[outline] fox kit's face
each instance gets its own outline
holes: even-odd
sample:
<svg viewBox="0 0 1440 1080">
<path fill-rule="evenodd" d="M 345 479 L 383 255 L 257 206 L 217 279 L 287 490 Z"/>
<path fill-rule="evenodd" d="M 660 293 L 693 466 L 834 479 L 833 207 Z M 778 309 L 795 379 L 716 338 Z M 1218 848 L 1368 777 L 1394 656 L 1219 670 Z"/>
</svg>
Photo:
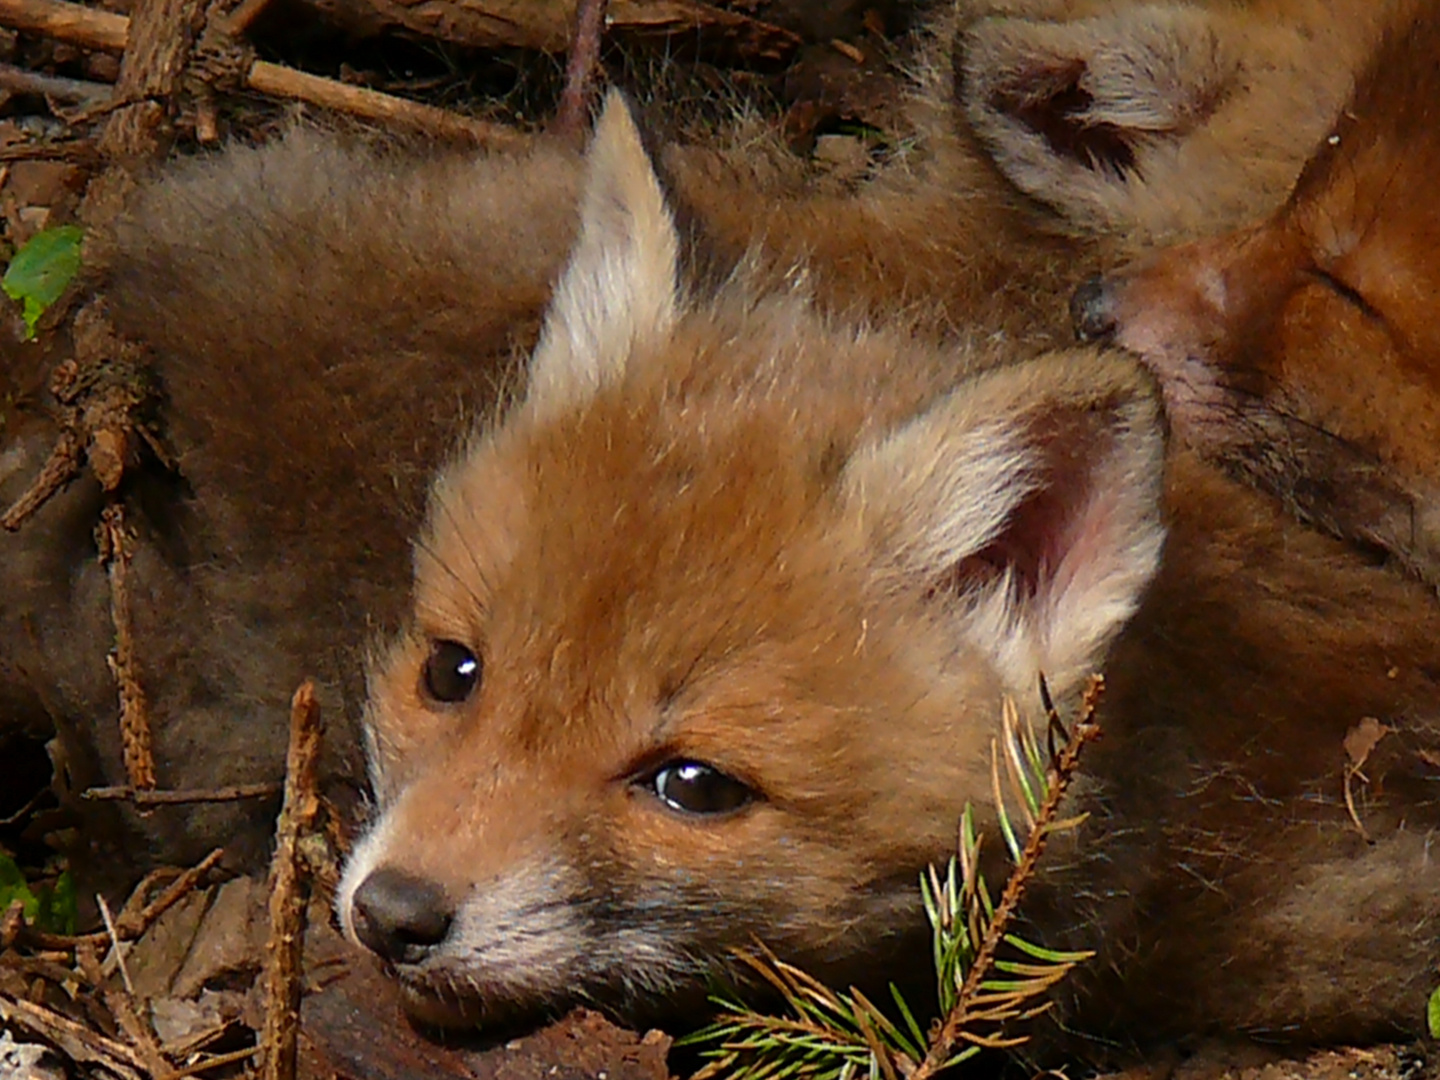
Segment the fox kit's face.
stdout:
<svg viewBox="0 0 1440 1080">
<path fill-rule="evenodd" d="M 798 296 L 753 297 L 738 279 L 702 301 L 685 296 L 677 274 L 677 234 L 623 103 L 611 101 L 597 129 L 577 251 L 561 282 L 530 372 L 529 392 L 438 481 L 417 555 L 415 618 L 374 673 L 370 719 L 378 817 L 351 859 L 338 903 L 346 930 L 393 964 L 419 1013 L 433 1020 L 480 1023 L 525 1019 L 587 999 L 635 1016 L 695 989 L 754 937 L 819 970 L 852 969 L 914 925 L 916 872 L 949 850 L 962 804 L 988 791 L 988 745 L 1004 694 L 1032 707 L 1040 671 L 1064 695 L 1094 666 L 1156 566 L 1159 441 L 1153 397 L 1132 366 L 1081 353 L 967 376 L 964 357 L 938 355 L 903 337 L 823 325 Z"/>
<path fill-rule="evenodd" d="M 1222 237 L 1171 249 L 1085 288 L 1075 305 L 1082 332 L 1112 337 L 1143 356 L 1160 377 L 1177 435 L 1298 504 L 1303 512 L 1340 535 L 1386 546 L 1432 581 L 1440 581 L 1440 327 L 1434 315 L 1440 282 L 1440 213 L 1426 196 L 1440 167 L 1440 87 L 1434 56 L 1440 47 L 1440 18 L 1423 10 L 1413 23 L 1396 27 L 1328 137 L 1322 141 L 1286 205 L 1268 221 Z"/>
</svg>

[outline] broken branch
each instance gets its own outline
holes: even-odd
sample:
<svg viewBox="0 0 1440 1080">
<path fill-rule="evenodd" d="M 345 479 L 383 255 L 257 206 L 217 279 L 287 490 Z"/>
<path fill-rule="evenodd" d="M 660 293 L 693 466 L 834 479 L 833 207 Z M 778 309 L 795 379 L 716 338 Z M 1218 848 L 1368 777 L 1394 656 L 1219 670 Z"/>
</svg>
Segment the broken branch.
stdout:
<svg viewBox="0 0 1440 1080">
<path fill-rule="evenodd" d="M 260 1043 L 262 1055 L 258 1075 L 263 1080 L 293 1080 L 296 1072 L 300 1005 L 303 987 L 302 954 L 310 887 L 300 850 L 302 840 L 312 831 L 321 805 L 317 787 L 316 768 L 323 730 L 322 718 L 313 682 L 306 681 L 293 696 L 284 797 L 277 827 L 277 843 L 269 878 L 269 910 L 271 922 L 265 973 L 265 1021 Z"/>
<path fill-rule="evenodd" d="M 345 84 L 264 61 L 255 61 L 244 75 L 243 83 L 251 90 L 274 97 L 298 100 L 373 121 L 396 125 L 443 138 L 469 141 L 484 147 L 503 150 L 521 147 L 529 141 L 526 135 L 504 125 L 491 123 L 368 89 Z M 128 18 L 61 0 L 0 0 L 0 25 L 39 33 L 83 47 L 118 52 L 126 48 L 130 24 Z"/>
<path fill-rule="evenodd" d="M 258 782 L 211 789 L 140 789 L 127 785 L 88 788 L 79 794 L 82 799 L 98 801 L 132 801 L 140 808 L 188 804 L 236 801 L 273 796 L 280 791 L 280 785 L 272 782 Z"/>
</svg>

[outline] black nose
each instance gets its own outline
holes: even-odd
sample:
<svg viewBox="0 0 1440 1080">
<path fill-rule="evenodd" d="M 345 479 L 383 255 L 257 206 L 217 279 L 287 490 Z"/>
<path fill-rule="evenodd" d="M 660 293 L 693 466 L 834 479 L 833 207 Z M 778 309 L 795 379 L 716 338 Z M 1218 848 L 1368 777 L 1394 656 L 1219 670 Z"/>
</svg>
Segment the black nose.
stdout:
<svg viewBox="0 0 1440 1080">
<path fill-rule="evenodd" d="M 454 916 L 442 888 L 432 882 L 389 867 L 371 872 L 355 891 L 352 901 L 354 930 L 363 944 L 391 963 L 416 963 L 445 938 Z"/>
<path fill-rule="evenodd" d="M 1115 334 L 1116 324 L 1113 308 L 1103 276 L 1094 275 L 1079 285 L 1070 300 L 1070 310 L 1073 326 L 1078 339 L 1083 342 L 1105 341 Z"/>
</svg>

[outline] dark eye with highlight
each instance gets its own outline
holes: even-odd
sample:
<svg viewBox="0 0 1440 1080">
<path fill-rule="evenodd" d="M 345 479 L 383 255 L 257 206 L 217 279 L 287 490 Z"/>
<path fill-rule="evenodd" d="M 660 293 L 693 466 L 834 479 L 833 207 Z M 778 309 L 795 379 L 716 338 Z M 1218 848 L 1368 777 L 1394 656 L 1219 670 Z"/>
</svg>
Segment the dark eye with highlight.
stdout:
<svg viewBox="0 0 1440 1080">
<path fill-rule="evenodd" d="M 480 683 L 483 667 L 481 660 L 471 649 L 457 642 L 442 640 L 433 642 L 423 668 L 423 684 L 425 692 L 436 701 L 453 704 L 467 700 Z"/>
<path fill-rule="evenodd" d="M 684 813 L 700 815 L 724 814 L 745 806 L 755 798 L 755 792 L 745 784 L 706 764 L 697 761 L 681 760 L 664 765 L 652 775 L 648 785 L 669 808 Z"/>
</svg>

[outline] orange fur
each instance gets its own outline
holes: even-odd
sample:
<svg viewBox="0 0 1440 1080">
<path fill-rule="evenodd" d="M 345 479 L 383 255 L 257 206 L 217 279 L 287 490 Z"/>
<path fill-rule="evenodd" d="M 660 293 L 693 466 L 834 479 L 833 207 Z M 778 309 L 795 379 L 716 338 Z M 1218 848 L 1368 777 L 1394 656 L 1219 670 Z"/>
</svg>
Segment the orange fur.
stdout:
<svg viewBox="0 0 1440 1080">
<path fill-rule="evenodd" d="M 580 240 L 531 363 L 531 388 L 437 482 L 417 562 L 414 619 L 374 670 L 369 720 L 378 817 L 352 858 L 337 906 L 348 931 L 394 963 L 418 1013 L 434 1021 L 500 1024 L 596 999 L 637 1020 L 695 1000 L 708 972 L 757 933 L 790 958 L 833 978 L 877 979 L 876 959 L 917 944 L 916 871 L 946 852 L 963 803 L 988 804 L 985 749 L 1005 693 L 1034 717 L 1040 671 L 1067 701 L 1116 633 L 1104 745 L 1079 801 L 1094 821 L 1052 872 L 1032 913 L 1044 941 L 1101 947 L 1103 965 L 1078 981 L 1064 1012 L 1072 1031 L 1138 1040 L 1229 1031 L 1300 1040 L 1373 1038 L 1414 1029 L 1437 953 L 1426 926 L 1440 911 L 1429 849 L 1437 821 L 1433 768 L 1418 751 L 1437 745 L 1435 644 L 1440 614 L 1423 590 L 1367 566 L 1184 454 L 1172 461 L 1164 503 L 1173 528 L 1157 579 L 1159 425 L 1148 387 L 1116 357 L 1080 350 L 1006 365 L 972 348 L 933 345 L 905 325 L 865 331 L 825 318 L 805 296 L 740 272 L 713 288 L 675 277 L 673 237 L 613 105 L 601 125 Z M 1365 715 L 1398 729 L 1368 764 L 1358 812 L 1374 842 L 1367 846 L 1342 801 L 1343 737 Z M 667 803 L 667 769 L 710 768 L 750 794 L 742 806 L 690 812 Z"/>
<path fill-rule="evenodd" d="M 1166 251 L 1091 288 L 1076 306 L 1083 322 L 1141 354 L 1164 382 L 1175 427 L 1185 441 L 1286 501 L 1298 514 L 1340 536 L 1384 549 L 1431 582 L 1440 579 L 1440 541 L 1436 497 L 1440 490 L 1440 396 L 1436 392 L 1440 345 L 1431 308 L 1440 288 L 1440 218 L 1423 196 L 1440 164 L 1435 54 L 1440 48 L 1440 19 L 1428 4 L 1392 33 L 1343 115 L 1317 151 L 1284 207 L 1263 223 L 1211 240 Z"/>
<path fill-rule="evenodd" d="M 1084 800 L 1095 821 L 1036 914 L 1044 939 L 1101 945 L 1105 959 L 1064 1010 L 1076 1027 L 1131 1039 L 1253 1030 L 1291 1039 L 1369 1037 L 1413 1028 L 1436 949 L 1423 927 L 1437 909 L 1427 845 L 1436 814 L 1421 748 L 1434 746 L 1436 612 L 1429 596 L 1290 521 L 1261 497 L 1180 454 L 1159 497 L 1158 423 L 1147 380 L 1126 361 L 1082 349 L 1020 363 L 1066 330 L 1056 298 L 1135 235 L 1186 235 L 1203 226 L 1207 169 L 1166 208 L 1146 177 L 1086 168 L 1068 154 L 1023 184 L 997 134 L 977 138 L 945 30 L 918 112 L 925 150 L 848 195 L 815 195 L 704 149 L 666 153 L 672 197 L 697 223 L 678 254 L 701 265 L 664 304 L 667 217 L 647 203 L 645 242 L 602 200 L 537 356 L 547 376 L 522 391 L 519 370 L 577 230 L 581 160 L 549 147 L 511 160 L 367 149 L 301 130 L 274 146 L 187 164 L 147 187 L 102 252 L 116 322 L 154 347 L 182 475 L 131 492 L 141 533 L 139 628 L 167 787 L 271 778 L 281 769 L 285 696 L 302 673 L 320 671 L 331 716 L 356 712 L 358 643 L 370 632 L 402 630 L 375 669 L 370 726 L 378 810 L 341 911 L 382 859 L 430 885 L 419 899 L 467 905 L 493 953 L 404 971 L 421 1008 L 486 1021 L 559 1009 L 577 989 L 637 1016 L 694 999 L 704 972 L 753 929 L 826 974 L 875 978 L 915 943 L 914 871 L 948 849 L 960 801 L 985 797 L 984 753 L 1002 691 L 1033 709 L 1037 668 L 1066 694 L 1114 638 L 1108 733 Z M 110 707 L 104 586 L 88 554 L 96 493 L 81 484 L 4 545 L 1 673 L 41 699 L 89 779 L 118 779 Z M 765 797 L 725 820 L 692 823 L 660 806 L 647 782 L 675 755 L 718 762 Z M 264 815 L 225 807 L 132 820 L 127 842 L 171 861 L 241 831 L 258 850 Z M 478 704 L 444 709 L 422 696 L 421 669 L 437 634 L 478 647 L 487 670 Z M 1397 727 L 1367 767 L 1359 810 L 1377 845 L 1365 849 L 1339 801 L 1343 733 L 1364 715 Z M 979 72 L 1008 54 L 977 47 L 991 31 L 1052 41 L 1048 5 L 1013 5 L 1026 20 L 970 24 L 960 10 L 961 58 Z M 407 604 L 402 552 L 421 521 L 425 478 L 475 416 L 493 415 L 481 436 L 443 475 L 417 550 L 417 605 Z M 1083 26 L 1068 60 L 1133 73 L 1130 24 L 1119 18 Z M 1267 209 L 1301 163 L 1290 129 L 1254 152 L 1273 163 L 1243 206 Z M 1071 125 L 1073 97 L 1042 77 L 1029 118 Z M 1275 53 L 1262 33 L 1254 64 L 1304 71 L 1305 50 Z M 1205 124 L 1141 139 L 1176 154 Z M 1146 595 L 1161 514 L 1171 522 L 1165 560 Z M 648 190 L 648 166 L 630 156 L 620 193 Z M 1210 22 L 1172 18 L 1176 50 Z M 23 460 L 0 478 L 7 495 L 26 478 Z M 1239 77 L 1223 84 L 1242 103 L 1256 85 Z"/>
</svg>

